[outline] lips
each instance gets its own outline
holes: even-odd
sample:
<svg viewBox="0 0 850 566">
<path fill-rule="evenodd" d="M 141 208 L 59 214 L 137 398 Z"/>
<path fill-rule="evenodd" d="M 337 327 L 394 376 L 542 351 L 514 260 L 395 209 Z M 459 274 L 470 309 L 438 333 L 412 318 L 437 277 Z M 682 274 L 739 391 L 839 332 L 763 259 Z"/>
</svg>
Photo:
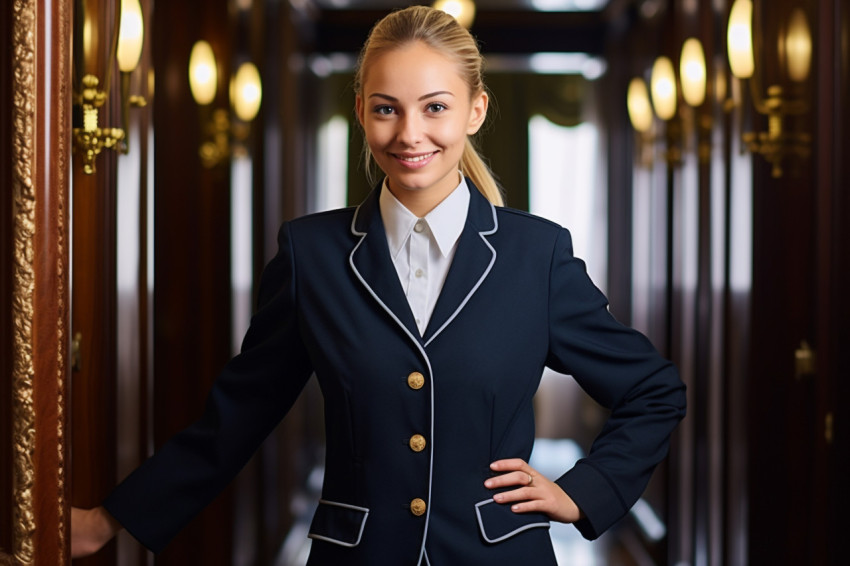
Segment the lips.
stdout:
<svg viewBox="0 0 850 566">
<path fill-rule="evenodd" d="M 437 153 L 437 151 L 432 151 L 434 152 L 415 154 L 391 154 L 399 163 L 406 167 L 415 169 L 427 165 Z"/>
</svg>

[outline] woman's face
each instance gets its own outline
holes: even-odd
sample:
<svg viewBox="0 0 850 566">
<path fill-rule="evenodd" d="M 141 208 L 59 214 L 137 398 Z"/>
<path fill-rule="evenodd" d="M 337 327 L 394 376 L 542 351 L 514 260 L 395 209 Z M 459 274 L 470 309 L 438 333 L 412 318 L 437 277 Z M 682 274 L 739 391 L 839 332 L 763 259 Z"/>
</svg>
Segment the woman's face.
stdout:
<svg viewBox="0 0 850 566">
<path fill-rule="evenodd" d="M 417 215 L 424 215 L 445 198 L 459 183 L 458 169 L 467 136 L 476 133 L 486 116 L 487 94 L 481 93 L 471 97 L 468 86 L 459 74 L 456 65 L 438 52 L 420 42 L 414 43 L 383 54 L 373 60 L 365 71 L 362 92 L 357 96 L 356 111 L 365 132 L 366 141 L 377 163 L 389 179 L 389 187 L 396 197 Z"/>
</svg>

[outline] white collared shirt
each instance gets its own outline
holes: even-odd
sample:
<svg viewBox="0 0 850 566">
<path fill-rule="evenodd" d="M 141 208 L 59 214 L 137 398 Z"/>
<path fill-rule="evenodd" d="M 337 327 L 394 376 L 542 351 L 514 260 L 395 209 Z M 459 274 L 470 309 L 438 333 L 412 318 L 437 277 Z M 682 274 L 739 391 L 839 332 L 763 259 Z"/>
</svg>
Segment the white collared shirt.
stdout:
<svg viewBox="0 0 850 566">
<path fill-rule="evenodd" d="M 391 256 L 420 333 L 424 334 L 449 270 L 461 234 L 466 221 L 470 197 L 467 184 L 461 175 L 461 182 L 455 190 L 423 218 L 418 218 L 398 201 L 388 189 L 386 178 L 380 196 L 379 205 Z"/>
</svg>

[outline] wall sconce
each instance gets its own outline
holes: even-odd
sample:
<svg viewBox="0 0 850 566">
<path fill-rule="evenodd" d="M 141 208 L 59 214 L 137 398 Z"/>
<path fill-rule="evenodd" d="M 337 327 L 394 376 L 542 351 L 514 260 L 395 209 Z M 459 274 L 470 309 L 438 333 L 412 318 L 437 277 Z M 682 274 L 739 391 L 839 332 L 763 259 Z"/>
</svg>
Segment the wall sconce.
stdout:
<svg viewBox="0 0 850 566">
<path fill-rule="evenodd" d="M 436 0 L 433 4 L 433 8 L 443 11 L 451 15 L 464 27 L 468 29 L 471 28 L 475 16 L 476 8 L 475 4 L 473 0 Z"/>
<path fill-rule="evenodd" d="M 73 148 L 83 158 L 83 171 L 89 175 L 95 172 L 95 159 L 103 148 L 126 149 L 118 145 L 125 137 L 125 128 L 101 128 L 98 124 L 98 112 L 108 98 L 112 70 L 119 51 L 121 55 L 121 71 L 128 74 L 137 66 L 143 42 L 144 27 L 138 0 L 111 0 L 105 3 L 94 0 L 75 0 L 75 37 L 79 38 L 74 47 L 74 101 L 82 110 L 82 126 L 73 129 Z M 127 32 L 119 37 L 120 25 L 116 25 L 116 15 L 120 13 L 123 22 L 125 8 L 128 14 Z M 129 103 L 123 100 L 126 93 L 122 93 L 122 109 L 126 109 Z M 126 111 L 121 121 L 126 124 Z"/>
<path fill-rule="evenodd" d="M 627 105 L 630 121 L 633 127 L 638 134 L 638 159 L 640 164 L 646 167 L 651 166 L 653 159 L 652 152 L 653 134 L 652 136 L 653 115 L 648 88 L 643 78 L 635 77 L 630 82 L 627 95 Z"/>
<path fill-rule="evenodd" d="M 646 148 L 652 144 L 654 137 L 651 133 L 653 118 L 653 108 L 655 115 L 666 123 L 666 133 L 667 149 L 664 156 L 669 165 L 674 166 L 681 164 L 683 139 L 683 121 L 678 110 L 678 84 L 681 83 L 682 98 L 689 107 L 697 108 L 705 102 L 706 94 L 707 72 L 704 51 L 699 40 L 695 38 L 689 38 L 684 42 L 680 59 L 678 82 L 672 61 L 668 57 L 662 56 L 657 58 L 652 67 L 649 90 L 643 78 L 633 78 L 629 86 L 627 97 L 630 120 L 634 128 L 640 135 L 640 164 L 651 165 L 652 159 Z M 699 157 L 704 163 L 710 154 L 710 142 L 705 140 L 711 129 L 710 119 L 700 121 Z"/>
<path fill-rule="evenodd" d="M 653 65 L 650 82 L 650 89 L 652 105 L 658 118 L 666 122 L 667 149 L 664 155 L 666 162 L 671 166 L 678 166 L 682 159 L 682 138 L 681 123 L 677 116 L 678 94 L 676 76 L 672 62 L 667 56 L 659 56 Z"/>
<path fill-rule="evenodd" d="M 783 175 L 782 164 L 786 157 L 807 158 L 810 153 L 811 137 L 807 132 L 787 131 L 786 118 L 805 114 L 810 109 L 804 93 L 810 71 L 812 52 L 812 41 L 810 27 L 804 11 L 799 8 L 794 9 L 780 31 L 776 55 L 778 65 L 784 75 L 784 84 L 772 84 L 765 90 L 766 98 L 761 91 L 761 85 L 764 80 L 764 73 L 755 63 L 755 51 L 760 48 L 760 37 L 754 37 L 753 32 L 760 30 L 752 26 L 754 8 L 752 0 L 736 0 L 731 9 L 727 31 L 727 53 L 732 73 L 739 79 L 751 79 L 751 95 L 756 111 L 768 117 L 768 132 L 744 133 L 742 139 L 750 151 L 761 154 L 772 166 L 772 176 L 777 178 Z"/>
<path fill-rule="evenodd" d="M 210 109 L 217 95 L 218 77 L 217 65 L 212 48 L 208 42 L 201 40 L 196 43 L 191 52 L 189 66 L 189 78 L 191 92 L 202 113 L 201 121 L 204 138 L 199 148 L 199 155 L 205 168 L 213 168 L 232 155 L 237 155 L 245 150 L 242 142 L 247 139 L 250 129 L 249 125 L 257 115 L 262 102 L 262 86 L 260 74 L 255 65 L 249 62 L 243 63 L 232 78 L 229 87 L 229 98 L 237 120 L 231 120 L 229 111 L 221 108 Z"/>
<path fill-rule="evenodd" d="M 688 105 L 695 108 L 703 104 L 706 94 L 706 64 L 703 47 L 700 41 L 695 38 L 689 38 L 684 42 L 680 59 L 680 77 L 683 97 Z"/>
<path fill-rule="evenodd" d="M 120 26 L 117 51 L 117 59 L 121 78 L 122 128 L 125 133 L 118 149 L 126 155 L 129 151 L 129 147 L 127 138 L 129 110 L 131 106 L 136 107 L 144 107 L 148 103 L 143 96 L 129 94 L 131 73 L 138 67 L 144 42 L 144 21 L 139 0 L 122 0 Z"/>
</svg>

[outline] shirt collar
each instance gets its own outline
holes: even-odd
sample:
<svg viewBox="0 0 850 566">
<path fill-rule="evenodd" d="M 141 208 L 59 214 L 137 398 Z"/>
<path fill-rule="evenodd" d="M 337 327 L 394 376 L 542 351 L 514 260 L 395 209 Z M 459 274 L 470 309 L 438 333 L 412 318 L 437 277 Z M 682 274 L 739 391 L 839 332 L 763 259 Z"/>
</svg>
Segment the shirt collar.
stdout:
<svg viewBox="0 0 850 566">
<path fill-rule="evenodd" d="M 424 217 L 443 257 L 447 257 L 462 233 L 467 216 L 470 198 L 468 186 L 462 175 L 461 181 L 452 193 Z M 391 257 L 395 258 L 406 242 L 414 226 L 419 219 L 398 201 L 388 189 L 385 178 L 379 199 L 379 206 L 387 237 Z"/>
</svg>

